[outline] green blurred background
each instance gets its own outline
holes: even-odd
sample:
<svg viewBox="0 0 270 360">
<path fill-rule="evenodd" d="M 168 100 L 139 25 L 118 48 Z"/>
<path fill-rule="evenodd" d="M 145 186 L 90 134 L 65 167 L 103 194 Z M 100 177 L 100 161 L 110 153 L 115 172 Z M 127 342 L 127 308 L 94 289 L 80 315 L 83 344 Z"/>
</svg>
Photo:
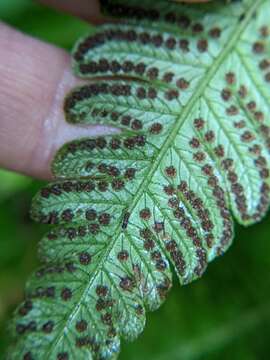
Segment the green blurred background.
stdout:
<svg viewBox="0 0 270 360">
<path fill-rule="evenodd" d="M 215 359 L 260 360 L 269 359 L 270 342 L 269 338 L 270 332 L 270 221 L 269 216 L 260 224 L 247 229 L 237 228 L 235 242 L 227 254 L 210 265 L 207 272 L 201 280 L 182 288 L 178 286 L 177 281 L 166 302 L 158 312 L 148 315 L 147 325 L 144 333 L 134 344 L 123 343 L 120 360 L 180 360 Z M 37 263 L 36 254 L 37 243 L 44 229 L 40 226 L 31 222 L 28 213 L 32 196 L 42 184 L 40 182 L 0 170 L 0 359 L 3 359 L 8 340 L 6 329 L 7 323 L 15 306 L 22 299 L 24 282 Z M 56 12 L 29 0 L 0 0 L 0 19 L 31 35 L 69 49 L 79 36 L 89 30 L 88 25 L 67 15 Z"/>
</svg>

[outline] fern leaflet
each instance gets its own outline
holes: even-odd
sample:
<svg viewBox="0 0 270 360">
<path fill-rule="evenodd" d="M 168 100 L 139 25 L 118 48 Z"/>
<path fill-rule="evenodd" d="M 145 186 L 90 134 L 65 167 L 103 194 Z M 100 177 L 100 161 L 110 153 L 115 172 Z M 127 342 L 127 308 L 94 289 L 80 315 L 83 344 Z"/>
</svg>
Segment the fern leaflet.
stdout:
<svg viewBox="0 0 270 360">
<path fill-rule="evenodd" d="M 145 324 L 145 310 L 156 310 L 164 300 L 172 281 L 171 266 L 175 271 L 182 285 L 201 277 L 209 262 L 226 251 L 233 238 L 233 216 L 240 224 L 248 225 L 259 221 L 265 214 L 269 205 L 270 126 L 267 117 L 270 110 L 270 54 L 269 31 L 270 4 L 268 0 L 245 0 L 227 5 L 217 2 L 210 5 L 182 5 L 170 2 L 145 0 L 142 8 L 136 0 L 102 0 L 105 11 L 115 16 L 124 17 L 123 22 L 103 25 L 97 29 L 95 34 L 81 39 L 73 50 L 73 68 L 78 77 L 90 80 L 88 84 L 74 90 L 67 96 L 64 106 L 67 121 L 72 123 L 108 125 L 120 129 L 118 134 L 74 141 L 64 146 L 57 154 L 52 166 L 56 181 L 40 191 L 33 201 L 32 215 L 35 220 L 54 225 L 40 243 L 40 255 L 42 266 L 27 283 L 25 302 L 17 309 L 12 329 L 15 341 L 8 357 L 15 360 L 48 359 L 115 359 L 120 351 L 120 336 L 132 341 L 142 332 Z"/>
</svg>

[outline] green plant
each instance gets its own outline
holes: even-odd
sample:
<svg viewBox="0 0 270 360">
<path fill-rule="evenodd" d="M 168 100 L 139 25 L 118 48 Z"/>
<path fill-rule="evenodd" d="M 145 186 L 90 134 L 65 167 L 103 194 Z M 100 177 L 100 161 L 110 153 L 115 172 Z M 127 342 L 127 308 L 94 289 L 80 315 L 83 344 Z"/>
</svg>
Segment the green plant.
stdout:
<svg viewBox="0 0 270 360">
<path fill-rule="evenodd" d="M 120 336 L 133 340 L 142 332 L 145 321 L 145 310 L 154 310 L 160 306 L 171 286 L 171 274 L 169 263 L 174 267 L 181 284 L 189 283 L 202 275 L 208 263 L 227 249 L 233 237 L 232 215 L 244 226 L 261 220 L 269 206 L 269 165 L 270 131 L 266 117 L 269 110 L 270 54 L 268 19 L 270 14 L 270 6 L 267 0 L 246 0 L 225 6 L 221 1 L 211 5 L 194 6 L 147 0 L 141 8 L 135 0 L 127 1 L 103 1 L 104 8 L 111 14 L 127 19 L 124 23 L 104 25 L 76 45 L 73 53 L 75 74 L 92 80 L 89 84 L 75 90 L 67 96 L 64 107 L 67 121 L 76 123 L 108 125 L 120 129 L 118 134 L 76 141 L 66 145 L 58 152 L 52 166 L 57 181 L 41 190 L 33 202 L 32 215 L 35 220 L 55 225 L 41 241 L 39 252 L 43 265 L 33 276 L 27 285 L 25 302 L 18 308 L 12 328 L 16 341 L 9 355 L 10 359 L 101 359 L 116 358 L 119 351 Z"/>
</svg>

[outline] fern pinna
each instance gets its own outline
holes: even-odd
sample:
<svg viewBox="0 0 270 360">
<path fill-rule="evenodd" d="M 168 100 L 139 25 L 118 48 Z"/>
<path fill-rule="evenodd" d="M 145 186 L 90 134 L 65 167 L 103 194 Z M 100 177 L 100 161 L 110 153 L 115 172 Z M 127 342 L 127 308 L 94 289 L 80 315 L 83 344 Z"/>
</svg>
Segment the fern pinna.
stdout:
<svg viewBox="0 0 270 360">
<path fill-rule="evenodd" d="M 42 266 L 27 283 L 25 302 L 17 309 L 12 328 L 14 343 L 7 358 L 16 360 L 49 359 L 116 359 L 119 352 L 121 337 L 132 341 L 142 332 L 145 324 L 145 310 L 156 310 L 164 300 L 171 286 L 171 268 L 175 270 L 181 284 L 186 284 L 201 276 L 209 262 L 228 249 L 233 237 L 233 215 L 243 226 L 258 222 L 266 213 L 269 203 L 270 126 L 268 116 L 270 108 L 270 5 L 269 0 L 247 0 L 231 2 L 216 1 L 210 5 L 182 5 L 162 0 L 144 0 L 140 6 L 137 0 L 109 0 L 101 2 L 105 12 L 114 16 L 123 17 L 123 21 L 97 27 L 96 33 L 79 40 L 73 52 L 73 68 L 78 77 L 90 80 L 88 84 L 76 89 L 66 97 L 64 108 L 67 121 L 74 124 L 99 124 L 116 128 L 120 131 L 113 135 L 74 141 L 64 146 L 57 154 L 52 166 L 56 181 L 40 191 L 33 201 L 32 215 L 35 220 L 54 225 L 41 241 L 39 250 Z"/>
</svg>

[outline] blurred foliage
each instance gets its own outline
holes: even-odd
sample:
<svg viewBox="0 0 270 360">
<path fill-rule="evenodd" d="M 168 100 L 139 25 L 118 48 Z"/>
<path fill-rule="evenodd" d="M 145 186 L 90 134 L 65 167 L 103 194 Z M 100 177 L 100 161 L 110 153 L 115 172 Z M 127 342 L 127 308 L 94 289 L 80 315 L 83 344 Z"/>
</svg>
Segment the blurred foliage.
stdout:
<svg viewBox="0 0 270 360">
<path fill-rule="evenodd" d="M 195 360 L 199 359 L 216 360 L 269 360 L 270 308 L 270 280 L 268 276 L 270 268 L 270 243 L 269 239 L 270 225 L 269 216 L 263 223 L 249 228 L 237 228 L 235 242 L 227 254 L 210 265 L 207 272 L 202 279 L 186 287 L 175 286 L 170 294 L 166 303 L 158 312 L 149 315 L 145 333 L 134 343 L 124 344 L 120 360 L 134 360 L 139 358 L 143 360 Z M 6 328 L 13 309 L 23 296 L 23 287 L 26 279 L 36 265 L 36 253 L 37 243 L 44 230 L 41 226 L 31 222 L 28 213 L 32 197 L 41 184 L 28 178 L 0 171 L 0 357 L 1 360 L 8 341 Z M 67 15 L 58 13 L 28 0 L 0 0 L 0 18 L 19 29 L 44 40 L 69 49 L 80 34 L 89 30 L 89 25 Z"/>
</svg>

